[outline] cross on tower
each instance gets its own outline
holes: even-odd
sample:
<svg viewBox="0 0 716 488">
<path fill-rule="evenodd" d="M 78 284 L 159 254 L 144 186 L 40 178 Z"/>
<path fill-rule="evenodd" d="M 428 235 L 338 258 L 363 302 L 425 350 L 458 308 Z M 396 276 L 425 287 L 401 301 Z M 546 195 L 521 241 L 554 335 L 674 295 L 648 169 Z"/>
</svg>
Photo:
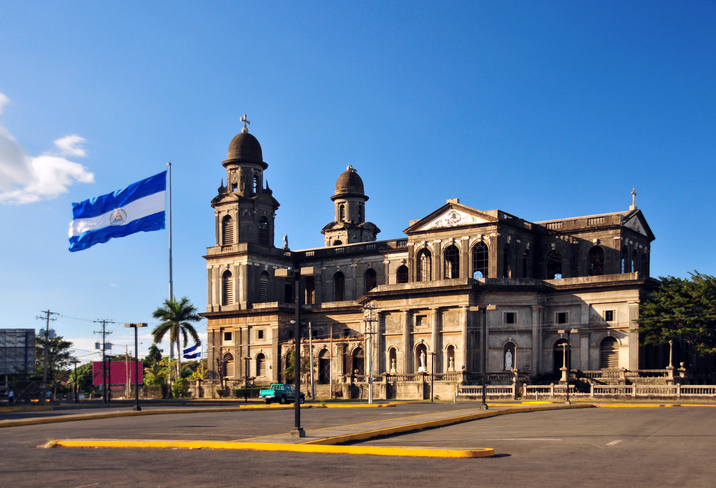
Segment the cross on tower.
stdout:
<svg viewBox="0 0 716 488">
<path fill-rule="evenodd" d="M 632 201 L 631 210 L 636 209 L 635 199 L 637 194 L 635 190 L 635 188 L 633 188 L 631 193 L 632 197 Z"/>
<path fill-rule="evenodd" d="M 245 114 L 244 113 L 243 117 L 240 117 L 240 121 L 244 123 L 244 126 L 242 132 L 248 132 L 247 124 L 250 124 L 250 122 L 247 118 L 247 115 Z"/>
</svg>

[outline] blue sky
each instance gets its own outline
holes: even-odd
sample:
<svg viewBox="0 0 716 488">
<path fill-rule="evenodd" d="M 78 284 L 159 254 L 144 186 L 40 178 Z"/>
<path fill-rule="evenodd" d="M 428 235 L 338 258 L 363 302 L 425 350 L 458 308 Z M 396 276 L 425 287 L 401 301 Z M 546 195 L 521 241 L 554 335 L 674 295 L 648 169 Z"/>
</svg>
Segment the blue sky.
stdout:
<svg viewBox="0 0 716 488">
<path fill-rule="evenodd" d="M 0 265 L 1 328 L 41 328 L 37 315 L 47 308 L 60 314 L 52 327 L 76 344 L 78 357 L 91 360 L 96 318 L 116 321 L 111 339 L 118 354 L 134 341 L 121 324 L 142 321 L 155 324 L 150 314 L 168 295 L 168 233 L 142 233 L 75 253 L 67 252 L 71 203 L 110 192 L 163 170 L 171 159 L 173 175 L 175 295 L 189 297 L 201 311 L 206 307 L 206 271 L 203 256 L 214 241 L 212 200 L 225 173 L 222 164 L 232 137 L 241 130 L 240 116 L 246 112 L 270 167 L 264 174 L 281 205 L 276 218 L 276 245 L 286 233 L 292 249 L 323 246 L 321 228 L 333 219 L 332 193 L 338 175 L 352 164 L 366 183 L 367 218 L 380 227 L 379 239 L 399 238 L 411 220 L 422 218 L 452 198 L 480 210 L 500 209 L 532 221 L 627 210 L 635 186 L 638 202 L 657 238 L 652 247 L 652 276 L 685 276 L 692 270 L 716 275 L 713 184 L 716 173 L 716 2 L 712 1 L 652 1 L 510 2 L 34 2 L 4 1 L 0 21 Z M 151 343 L 145 332 L 140 353 Z"/>
</svg>

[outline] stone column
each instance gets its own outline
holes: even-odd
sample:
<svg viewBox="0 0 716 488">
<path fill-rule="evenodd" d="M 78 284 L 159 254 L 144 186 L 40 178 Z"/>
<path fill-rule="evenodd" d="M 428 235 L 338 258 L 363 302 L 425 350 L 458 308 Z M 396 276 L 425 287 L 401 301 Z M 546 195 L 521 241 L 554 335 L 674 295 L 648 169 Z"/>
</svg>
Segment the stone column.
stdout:
<svg viewBox="0 0 716 488">
<path fill-rule="evenodd" d="M 465 236 L 461 238 L 460 255 L 460 278 L 470 278 L 469 271 L 470 266 L 469 265 L 469 236 Z"/>
<path fill-rule="evenodd" d="M 470 346 L 468 338 L 468 313 L 469 307 L 462 307 L 461 314 L 461 332 L 463 352 L 463 364 L 464 370 L 469 370 L 471 365 L 470 356 Z"/>
<path fill-rule="evenodd" d="M 434 370 L 437 373 L 443 372 L 445 369 L 442 364 L 442 356 L 441 345 L 439 342 L 439 332 L 440 308 L 433 308 L 431 311 L 431 322 L 432 327 L 431 348 L 435 354 L 431 360 L 435 361 Z M 429 371 L 433 371 L 432 367 Z"/>
<path fill-rule="evenodd" d="M 383 349 L 383 344 L 384 340 L 383 336 L 385 316 L 383 312 L 374 311 L 375 316 L 373 317 L 377 320 L 373 323 L 374 329 L 374 333 L 373 338 L 374 342 L 373 353 L 374 351 L 373 362 L 373 374 L 377 375 L 381 373 L 381 371 L 386 371 L 386 367 L 383 367 L 385 355 Z"/>
<path fill-rule="evenodd" d="M 403 373 L 408 374 L 413 373 L 412 353 L 411 342 L 412 327 L 411 320 L 411 312 L 408 310 L 403 310 L 403 350 L 404 348 L 403 357 Z"/>
<path fill-rule="evenodd" d="M 639 317 L 639 302 L 629 302 L 628 305 L 629 326 L 628 339 L 628 369 L 634 371 L 639 370 L 639 344 L 638 333 L 633 332 L 639 325 L 635 322 Z"/>
<path fill-rule="evenodd" d="M 501 258 L 501 254 L 498 243 L 499 243 L 499 234 L 495 233 L 489 235 L 488 239 L 488 276 L 491 278 L 495 278 L 499 277 L 498 272 L 499 267 L 498 265 Z"/>
<path fill-rule="evenodd" d="M 207 311 L 214 311 L 213 288 L 213 266 L 207 266 L 207 289 L 208 293 L 207 300 Z"/>
<path fill-rule="evenodd" d="M 580 346 L 580 370 L 585 371 L 589 370 L 589 344 L 590 332 L 585 330 L 585 331 L 580 330 L 579 334 Z"/>
<path fill-rule="evenodd" d="M 238 267 L 239 283 L 238 288 L 236 291 L 236 299 L 242 309 L 246 309 L 249 300 L 248 293 L 248 265 L 242 264 Z"/>
<path fill-rule="evenodd" d="M 271 378 L 271 382 L 277 382 L 279 379 L 278 374 L 280 370 L 280 364 L 281 354 L 279 343 L 279 330 L 280 326 L 278 322 L 276 324 L 272 325 L 271 330 L 272 337 L 271 354 L 271 370 L 269 376 Z"/>
<path fill-rule="evenodd" d="M 384 272 L 384 283 L 387 284 L 391 284 L 390 279 L 390 261 L 386 259 L 386 260 L 383 261 L 384 267 L 383 266 Z"/>
<path fill-rule="evenodd" d="M 531 375 L 536 376 L 540 374 L 542 369 L 542 330 L 543 326 L 542 321 L 542 311 L 543 307 L 539 306 L 532 306 L 532 331 L 531 370 Z"/>
<path fill-rule="evenodd" d="M 433 243 L 434 252 L 433 273 L 433 280 L 443 280 L 443 272 L 442 251 L 441 240 L 434 240 Z"/>
<path fill-rule="evenodd" d="M 207 337 L 208 341 L 207 348 L 207 369 L 212 372 L 217 373 L 215 369 L 216 367 L 216 349 L 220 347 L 220 345 L 217 341 L 217 334 L 215 330 L 207 330 Z"/>
</svg>

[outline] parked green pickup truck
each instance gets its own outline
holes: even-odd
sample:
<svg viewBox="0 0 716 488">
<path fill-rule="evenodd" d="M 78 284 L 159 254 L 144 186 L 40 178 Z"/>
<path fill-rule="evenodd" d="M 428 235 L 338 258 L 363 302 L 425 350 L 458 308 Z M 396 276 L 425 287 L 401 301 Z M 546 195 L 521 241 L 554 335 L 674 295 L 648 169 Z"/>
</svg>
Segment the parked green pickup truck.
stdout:
<svg viewBox="0 0 716 488">
<path fill-rule="evenodd" d="M 281 404 L 295 402 L 296 398 L 296 393 L 294 385 L 284 384 L 272 384 L 269 389 L 262 389 L 259 396 L 264 399 L 266 404 L 269 404 L 273 401 L 277 401 Z M 305 396 L 302 391 L 300 394 L 300 402 L 302 405 L 305 401 Z"/>
</svg>

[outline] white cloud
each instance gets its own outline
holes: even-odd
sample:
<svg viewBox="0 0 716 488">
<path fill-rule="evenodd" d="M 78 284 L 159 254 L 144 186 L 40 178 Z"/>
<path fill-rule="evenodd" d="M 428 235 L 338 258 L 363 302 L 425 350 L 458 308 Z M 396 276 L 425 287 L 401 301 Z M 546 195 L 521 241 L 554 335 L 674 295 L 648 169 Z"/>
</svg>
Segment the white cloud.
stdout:
<svg viewBox="0 0 716 488">
<path fill-rule="evenodd" d="M 94 183 L 94 176 L 85 166 L 67 159 L 66 156 L 75 157 L 84 157 L 86 152 L 82 145 L 86 140 L 78 135 L 69 135 L 54 141 L 56 151 L 46 152 L 39 156 L 29 156 L 5 126 L 0 125 L 0 204 L 25 204 L 55 198 L 66 191 L 75 182 Z M 0 92 L 0 115 L 9 101 L 6 95 Z"/>
</svg>

